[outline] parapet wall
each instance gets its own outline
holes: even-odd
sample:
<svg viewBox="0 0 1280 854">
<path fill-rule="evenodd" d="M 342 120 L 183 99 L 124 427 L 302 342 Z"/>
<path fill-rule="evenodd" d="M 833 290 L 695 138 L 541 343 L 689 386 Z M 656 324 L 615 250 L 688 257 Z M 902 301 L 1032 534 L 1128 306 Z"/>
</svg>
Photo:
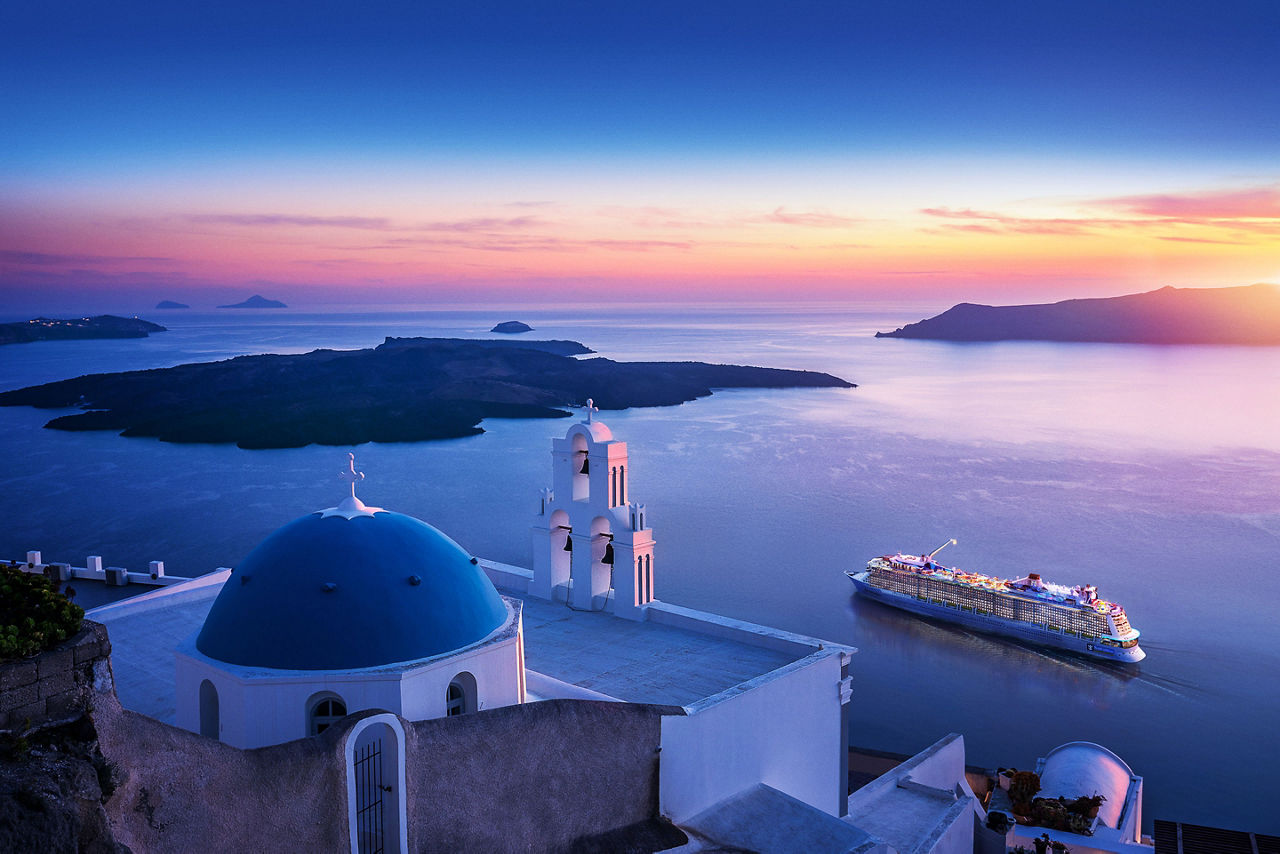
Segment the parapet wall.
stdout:
<svg viewBox="0 0 1280 854">
<path fill-rule="evenodd" d="M 582 844 L 657 819 L 661 719 L 684 714 L 678 707 L 572 700 L 552 700 L 424 721 L 404 721 L 409 851 L 421 852 L 530 852 L 578 850 L 657 850 L 620 844 Z M 113 694 L 99 694 L 92 714 L 106 760 L 122 771 L 118 786 L 104 805 L 115 839 L 136 851 L 159 852 L 222 851 L 296 851 L 341 852 L 351 850 L 344 742 L 359 720 L 374 712 L 357 712 L 317 736 L 250 750 L 241 750 L 120 708 Z M 386 795 L 389 810 L 401 794 L 392 789 Z"/>
<path fill-rule="evenodd" d="M 575 842 L 657 818 L 662 719 L 684 714 L 678 707 L 562 699 L 506 707 L 464 716 L 406 723 L 408 754 L 409 841 L 411 850 L 509 852 L 570 850 Z"/>
<path fill-rule="evenodd" d="M 57 646 L 33 657 L 0 663 L 0 732 L 23 732 L 73 720 L 87 711 L 91 703 L 95 679 L 110 681 L 109 659 L 110 645 L 106 628 L 101 624 L 86 620 L 80 632 Z"/>
</svg>

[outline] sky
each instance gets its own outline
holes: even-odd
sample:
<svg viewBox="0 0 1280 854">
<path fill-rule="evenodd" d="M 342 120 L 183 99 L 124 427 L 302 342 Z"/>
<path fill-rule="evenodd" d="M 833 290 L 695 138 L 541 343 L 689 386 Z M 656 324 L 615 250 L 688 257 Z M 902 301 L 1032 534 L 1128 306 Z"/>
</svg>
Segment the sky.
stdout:
<svg viewBox="0 0 1280 854">
<path fill-rule="evenodd" d="M 0 298 L 9 308 L 120 309 L 170 298 L 201 308 L 259 293 L 297 305 L 782 299 L 1021 302 L 1128 293 L 1165 286 L 1214 287 L 1280 280 L 1280 5 L 1273 2 L 952 2 L 687 2 L 245 3 L 42 3 L 0 4 Z"/>
</svg>

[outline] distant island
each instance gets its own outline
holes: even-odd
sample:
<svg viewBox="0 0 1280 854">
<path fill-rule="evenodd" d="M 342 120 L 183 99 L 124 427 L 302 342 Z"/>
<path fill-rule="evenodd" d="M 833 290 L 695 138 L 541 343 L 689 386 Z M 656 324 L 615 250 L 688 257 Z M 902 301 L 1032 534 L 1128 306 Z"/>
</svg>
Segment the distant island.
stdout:
<svg viewBox="0 0 1280 854">
<path fill-rule="evenodd" d="M 1280 285 L 1258 284 L 1243 287 L 1194 289 L 1167 287 L 1154 291 L 1110 298 L 1074 299 L 1046 305 L 992 306 L 962 303 L 937 316 L 887 332 L 876 332 L 877 338 L 900 338 L 974 342 L 1016 340 L 1071 342 L 1171 344 L 1280 345 Z"/>
<path fill-rule="evenodd" d="M 525 341 L 450 339 L 415 337 L 406 338 L 386 337 L 383 343 L 376 349 L 383 350 L 406 348 L 434 348 L 446 342 L 452 343 L 461 342 L 487 349 L 530 349 L 562 356 L 571 356 L 591 354 L 595 351 L 575 341 L 561 340 Z"/>
<path fill-rule="evenodd" d="M 126 436 L 184 443 L 232 443 L 251 449 L 447 439 L 479 434 L 482 418 L 556 418 L 570 415 L 561 409 L 592 398 L 600 409 L 674 405 L 712 394 L 712 388 L 851 388 L 855 385 L 826 373 L 693 362 L 618 362 L 603 358 L 577 360 L 564 352 L 592 352 L 576 342 L 390 338 L 376 348 L 353 351 L 319 350 L 299 355 L 262 355 L 155 370 L 93 375 L 0 393 L 0 406 L 79 407 L 89 411 L 56 417 L 44 426 L 61 430 L 115 430 Z"/>
<path fill-rule="evenodd" d="M 28 321 L 0 324 L 0 345 L 23 343 L 47 340 L 99 339 L 144 338 L 153 332 L 167 331 L 163 326 L 136 318 L 127 318 L 111 315 L 70 319 L 54 319 L 39 317 Z"/>
<path fill-rule="evenodd" d="M 507 321 L 495 325 L 490 331 L 495 333 L 514 334 L 532 331 L 532 327 L 520 321 Z"/>
<path fill-rule="evenodd" d="M 156 309 L 188 309 L 191 307 L 186 304 L 169 300 L 162 300 L 156 305 Z"/>
<path fill-rule="evenodd" d="M 287 308 L 286 304 L 282 302 L 265 298 L 260 295 L 254 295 L 240 303 L 218 306 L 218 308 L 228 309 L 251 308 Z"/>
</svg>

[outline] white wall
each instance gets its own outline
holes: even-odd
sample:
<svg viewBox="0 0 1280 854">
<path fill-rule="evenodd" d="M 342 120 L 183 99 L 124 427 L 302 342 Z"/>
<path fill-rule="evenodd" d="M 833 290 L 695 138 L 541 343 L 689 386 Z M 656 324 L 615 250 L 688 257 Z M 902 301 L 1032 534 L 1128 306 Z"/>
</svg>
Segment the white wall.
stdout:
<svg viewBox="0 0 1280 854">
<path fill-rule="evenodd" d="M 952 734 L 936 743 L 901 765 L 898 769 L 909 770 L 910 779 L 920 784 L 943 790 L 954 791 L 956 787 L 965 781 L 965 749 L 963 736 Z"/>
<path fill-rule="evenodd" d="M 518 635 L 497 643 L 489 644 L 405 674 L 403 678 L 400 709 L 388 709 L 409 720 L 423 720 L 445 716 L 448 685 L 461 672 L 468 672 L 476 679 L 478 710 L 520 703 L 520 666 L 517 645 L 522 641 Z"/>
<path fill-rule="evenodd" d="M 198 693 L 201 682 L 209 678 L 218 693 L 221 741 L 245 749 L 286 742 L 308 736 L 308 701 L 322 691 L 340 696 L 348 713 L 369 709 L 384 709 L 414 721 L 445 716 L 448 684 L 463 670 L 474 676 L 479 709 L 522 703 L 524 690 L 522 620 L 518 600 L 508 600 L 509 621 L 493 638 L 461 652 L 420 663 L 344 671 L 290 671 L 236 666 L 212 660 L 195 649 L 194 635 L 184 640 L 176 652 L 176 724 L 193 732 L 200 732 Z"/>
<path fill-rule="evenodd" d="M 281 743 L 308 736 L 307 701 L 319 692 L 331 692 L 341 697 L 349 712 L 377 708 L 399 713 L 401 705 L 400 673 L 396 672 L 359 673 L 318 671 L 273 677 L 242 678 L 231 668 L 217 666 L 207 659 L 179 652 L 177 666 L 176 724 L 194 732 L 200 732 L 198 686 L 207 677 L 218 692 L 221 742 L 245 749 Z"/>
<path fill-rule="evenodd" d="M 760 782 L 833 815 L 839 815 L 846 781 L 841 780 L 841 713 L 840 690 L 841 652 L 825 650 L 690 707 L 688 716 L 664 716 L 661 723 L 660 810 L 675 822 L 689 818 L 725 798 Z"/>
</svg>

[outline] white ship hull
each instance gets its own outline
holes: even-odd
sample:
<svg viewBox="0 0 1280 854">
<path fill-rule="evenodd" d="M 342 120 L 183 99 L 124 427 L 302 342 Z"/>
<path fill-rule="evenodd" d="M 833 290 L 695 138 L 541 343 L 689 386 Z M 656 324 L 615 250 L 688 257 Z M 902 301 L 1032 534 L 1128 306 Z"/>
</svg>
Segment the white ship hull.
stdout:
<svg viewBox="0 0 1280 854">
<path fill-rule="evenodd" d="M 876 587 L 868 583 L 869 571 L 846 572 L 859 594 L 910 612 L 962 625 L 984 633 L 1006 636 L 1045 646 L 1049 646 L 1108 661 L 1135 663 L 1145 658 L 1145 652 L 1137 645 L 1127 648 L 1112 646 L 1060 631 L 1053 631 L 1035 624 L 965 611 Z"/>
</svg>

